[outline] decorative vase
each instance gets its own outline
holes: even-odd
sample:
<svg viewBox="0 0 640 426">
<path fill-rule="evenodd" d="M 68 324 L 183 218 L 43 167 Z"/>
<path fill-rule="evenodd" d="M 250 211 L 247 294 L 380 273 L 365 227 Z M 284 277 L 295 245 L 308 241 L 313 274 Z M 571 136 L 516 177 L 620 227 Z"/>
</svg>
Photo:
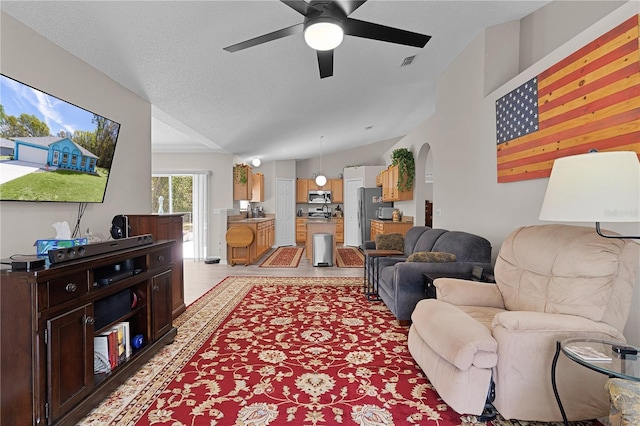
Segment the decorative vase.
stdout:
<svg viewBox="0 0 640 426">
<path fill-rule="evenodd" d="M 401 214 L 399 210 L 398 209 L 394 209 L 392 213 L 392 221 L 395 222 L 400 222 L 401 218 Z"/>
</svg>

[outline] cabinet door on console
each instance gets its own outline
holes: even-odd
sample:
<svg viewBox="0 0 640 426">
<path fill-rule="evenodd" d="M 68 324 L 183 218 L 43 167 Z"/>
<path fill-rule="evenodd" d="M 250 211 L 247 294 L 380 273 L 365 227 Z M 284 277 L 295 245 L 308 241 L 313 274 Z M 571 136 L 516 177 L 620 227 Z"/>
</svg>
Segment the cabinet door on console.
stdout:
<svg viewBox="0 0 640 426">
<path fill-rule="evenodd" d="M 171 278 L 171 270 L 152 277 L 152 290 L 153 318 L 152 325 L 153 335 L 152 337 L 154 341 L 171 329 L 172 325 Z"/>
<path fill-rule="evenodd" d="M 47 360 L 50 367 L 48 371 L 47 380 L 49 412 L 49 423 L 53 422 L 72 408 L 91 392 L 94 386 L 93 363 L 93 304 L 88 304 L 79 308 L 48 320 L 47 325 Z"/>
</svg>

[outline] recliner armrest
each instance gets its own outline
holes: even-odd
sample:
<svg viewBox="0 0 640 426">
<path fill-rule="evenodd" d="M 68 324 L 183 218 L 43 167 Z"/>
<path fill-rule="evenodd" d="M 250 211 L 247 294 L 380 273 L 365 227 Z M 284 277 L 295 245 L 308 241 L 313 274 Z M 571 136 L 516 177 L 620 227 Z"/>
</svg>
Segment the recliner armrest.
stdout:
<svg viewBox="0 0 640 426">
<path fill-rule="evenodd" d="M 606 339 L 613 340 L 625 341 L 624 336 L 617 330 L 608 324 L 602 322 L 598 322 L 582 317 L 574 315 L 545 313 L 546 312 L 518 311 L 505 311 L 494 316 L 492 323 L 492 330 L 500 328 L 513 332 L 522 331 L 529 332 L 533 331 L 545 333 L 551 336 L 557 334 L 562 336 L 573 335 L 579 335 L 585 337 L 602 338 L 607 335 Z"/>
<path fill-rule="evenodd" d="M 493 284 L 479 282 L 452 278 L 439 278 L 434 281 L 436 291 L 437 299 L 454 305 L 477 306 L 505 309 L 504 301 L 497 285 Z"/>
</svg>

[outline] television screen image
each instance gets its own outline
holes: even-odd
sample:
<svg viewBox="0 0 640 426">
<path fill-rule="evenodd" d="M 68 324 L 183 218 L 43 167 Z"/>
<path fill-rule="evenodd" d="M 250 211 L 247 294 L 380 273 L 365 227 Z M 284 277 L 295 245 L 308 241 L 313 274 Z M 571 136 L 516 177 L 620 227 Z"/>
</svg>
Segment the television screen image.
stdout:
<svg viewBox="0 0 640 426">
<path fill-rule="evenodd" d="M 0 73 L 0 201 L 70 202 L 77 203 L 102 203 L 104 199 L 121 124 L 41 91 Z"/>
</svg>

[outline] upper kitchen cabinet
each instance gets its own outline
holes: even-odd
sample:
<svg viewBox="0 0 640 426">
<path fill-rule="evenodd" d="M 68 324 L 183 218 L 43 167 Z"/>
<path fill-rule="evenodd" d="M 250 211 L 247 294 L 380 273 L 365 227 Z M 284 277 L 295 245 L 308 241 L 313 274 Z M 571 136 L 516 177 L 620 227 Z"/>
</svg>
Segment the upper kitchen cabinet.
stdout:
<svg viewBox="0 0 640 426">
<path fill-rule="evenodd" d="M 252 195 L 251 202 L 264 202 L 264 175 L 261 173 L 257 173 L 252 175 Z"/>
<path fill-rule="evenodd" d="M 233 170 L 233 200 L 252 200 L 253 183 L 253 179 L 252 169 L 248 165 L 242 164 L 235 164 Z"/>
<path fill-rule="evenodd" d="M 328 182 L 330 186 L 331 193 L 332 203 L 343 203 L 343 179 L 329 179 Z"/>
<path fill-rule="evenodd" d="M 296 179 L 296 203 L 308 203 L 308 192 L 309 190 L 308 185 L 309 179 Z"/>
<path fill-rule="evenodd" d="M 343 179 L 328 179 L 326 184 L 322 187 L 320 187 L 316 184 L 314 179 L 297 179 L 296 203 L 309 203 L 309 191 L 318 191 L 322 190 L 327 191 L 331 191 L 331 203 L 343 203 Z"/>
<path fill-rule="evenodd" d="M 379 179 L 376 179 L 376 182 L 380 181 L 382 185 L 382 191 L 383 201 L 387 202 L 413 200 L 413 190 L 398 190 L 399 172 L 399 168 L 396 164 L 395 166 L 391 166 L 387 169 L 382 171 L 379 176 Z"/>
</svg>

